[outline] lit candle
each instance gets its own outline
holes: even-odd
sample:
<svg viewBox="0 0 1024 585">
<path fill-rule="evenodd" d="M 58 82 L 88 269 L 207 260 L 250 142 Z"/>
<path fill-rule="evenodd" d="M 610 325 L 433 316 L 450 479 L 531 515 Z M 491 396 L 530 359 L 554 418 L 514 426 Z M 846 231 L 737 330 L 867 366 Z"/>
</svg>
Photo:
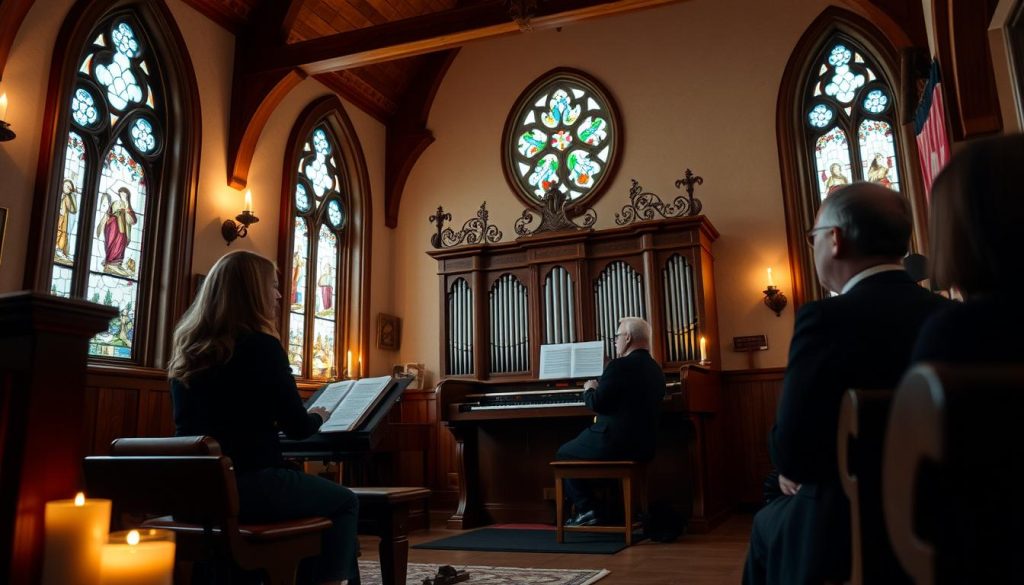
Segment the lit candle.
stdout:
<svg viewBox="0 0 1024 585">
<path fill-rule="evenodd" d="M 772 275 L 772 268 L 768 266 L 767 270 L 768 282 L 768 287 L 770 288 L 774 286 Z"/>
<path fill-rule="evenodd" d="M 347 373 L 349 378 L 353 378 L 353 370 L 352 351 L 348 349 L 347 354 Z"/>
<path fill-rule="evenodd" d="M 173 533 L 166 530 L 149 529 L 111 533 L 109 542 L 102 547 L 101 566 L 101 585 L 172 585 L 175 548 Z"/>
<path fill-rule="evenodd" d="M 79 493 L 74 500 L 59 500 L 46 503 L 44 520 L 45 528 L 44 562 L 42 584 L 47 585 L 97 585 L 100 577 L 100 553 L 109 529 L 111 510 L 111 501 L 107 499 L 86 499 L 83 493 Z"/>
<path fill-rule="evenodd" d="M 7 113 L 8 105 L 8 99 L 5 92 L 2 94 L 0 94 L 0 121 L 5 121 Z"/>
<path fill-rule="evenodd" d="M 244 211 L 247 212 L 252 213 L 252 199 L 251 190 L 247 190 L 245 194 L 244 201 Z"/>
<path fill-rule="evenodd" d="M 706 347 L 706 340 L 704 336 L 701 336 L 699 341 L 700 357 L 700 362 L 707 362 Z"/>
</svg>

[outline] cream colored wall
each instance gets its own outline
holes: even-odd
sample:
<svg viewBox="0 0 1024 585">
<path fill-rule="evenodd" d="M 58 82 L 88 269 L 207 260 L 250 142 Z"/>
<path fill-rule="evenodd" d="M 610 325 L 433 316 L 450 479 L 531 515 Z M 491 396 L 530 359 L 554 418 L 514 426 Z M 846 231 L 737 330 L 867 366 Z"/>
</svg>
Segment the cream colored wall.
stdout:
<svg viewBox="0 0 1024 585">
<path fill-rule="evenodd" d="M 439 204 L 452 212 L 456 230 L 485 201 L 506 241 L 514 239 L 513 223 L 523 209 L 503 180 L 498 147 L 506 115 L 523 88 L 556 65 L 583 69 L 599 79 L 617 100 L 625 124 L 622 163 L 609 190 L 596 206 L 599 229 L 614 226 L 613 215 L 627 202 L 630 177 L 664 198 L 675 195 L 674 183 L 688 166 L 706 180 L 697 192 L 705 213 L 722 234 L 714 247 L 723 369 L 784 366 L 793 322 L 792 306 L 777 317 L 761 304 L 768 266 L 773 266 L 776 283 L 788 295 L 791 289 L 775 128 L 776 104 L 781 76 L 798 38 L 828 2 L 813 0 L 782 0 L 766 4 L 739 0 L 696 0 L 628 15 L 483 42 L 463 48 L 441 85 L 428 122 L 437 139 L 413 169 L 404 193 L 395 244 L 396 270 L 403 275 L 396 288 L 396 302 L 405 326 L 401 354 L 403 361 L 423 361 L 437 380 L 439 287 L 435 261 L 426 255 L 433 226 L 426 221 Z M 767 333 L 770 350 L 749 356 L 728 350 L 733 336 Z"/>
<path fill-rule="evenodd" d="M 252 161 L 248 187 L 253 192 L 254 210 L 260 219 L 247 238 L 237 240 L 228 247 L 219 233 L 222 220 L 232 218 L 242 209 L 242 193 L 227 186 L 227 136 L 230 105 L 234 36 L 179 0 L 167 1 L 189 50 L 199 89 L 203 126 L 193 261 L 193 273 L 206 273 L 219 256 L 231 249 L 246 249 L 276 259 L 283 160 L 287 139 L 299 113 L 309 102 L 331 92 L 315 80 L 307 79 L 292 91 L 272 115 L 262 133 Z M 58 30 L 72 0 L 50 0 L 36 3 L 18 33 L 0 87 L 7 92 L 11 104 L 9 119 L 19 138 L 0 144 L 0 173 L 4 186 L 0 194 L 0 207 L 11 208 L 0 276 L 0 292 L 21 289 L 34 184 L 48 73 Z M 367 346 L 371 348 L 368 358 L 371 374 L 386 373 L 395 360 L 396 352 L 381 352 L 374 347 L 376 315 L 380 312 L 395 313 L 391 269 L 391 239 L 383 223 L 383 212 L 373 213 L 372 225 L 370 313 L 372 322 Z M 383 209 L 384 126 L 350 104 L 343 104 L 358 134 L 367 164 L 374 210 Z"/>
</svg>

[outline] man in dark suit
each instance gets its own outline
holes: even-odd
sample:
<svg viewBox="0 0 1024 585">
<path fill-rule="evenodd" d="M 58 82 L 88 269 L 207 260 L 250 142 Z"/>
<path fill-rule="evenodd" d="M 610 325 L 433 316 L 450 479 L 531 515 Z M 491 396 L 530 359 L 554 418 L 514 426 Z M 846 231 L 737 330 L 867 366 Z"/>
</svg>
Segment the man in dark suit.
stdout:
<svg viewBox="0 0 1024 585">
<path fill-rule="evenodd" d="M 839 481 L 836 447 L 839 408 L 842 395 L 849 388 L 879 389 L 896 387 L 909 362 L 915 338 L 926 318 L 949 302 L 914 283 L 899 262 L 906 253 L 912 226 L 911 212 L 905 196 L 872 183 L 854 183 L 826 197 L 806 238 L 814 250 L 815 268 L 822 284 L 840 295 L 804 304 L 797 313 L 781 400 L 770 439 L 771 456 L 780 474 L 778 482 L 784 496 L 775 499 L 755 516 L 743 583 L 750 585 L 771 584 L 797 585 L 847 579 L 850 573 L 850 538 L 849 505 Z"/>
<path fill-rule="evenodd" d="M 661 367 L 650 355 L 651 328 L 647 322 L 639 318 L 627 317 L 620 320 L 615 339 L 616 359 L 609 362 L 599 380 L 590 380 L 585 383 L 584 403 L 597 413 L 594 423 L 575 438 L 561 446 L 555 457 L 560 460 L 651 460 L 655 453 L 657 431 L 666 382 Z M 575 509 L 576 515 L 567 521 L 567 525 L 592 525 L 602 523 L 593 498 L 593 481 L 565 479 L 565 490 Z"/>
</svg>

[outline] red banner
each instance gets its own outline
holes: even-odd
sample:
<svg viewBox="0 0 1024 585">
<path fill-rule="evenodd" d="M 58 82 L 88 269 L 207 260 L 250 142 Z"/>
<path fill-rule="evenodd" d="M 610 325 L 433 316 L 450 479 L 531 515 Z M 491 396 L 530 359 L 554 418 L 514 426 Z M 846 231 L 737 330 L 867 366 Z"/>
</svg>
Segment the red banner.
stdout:
<svg viewBox="0 0 1024 585">
<path fill-rule="evenodd" d="M 933 62 L 931 74 L 916 115 L 916 137 L 926 198 L 929 202 L 932 185 L 935 178 L 950 158 L 950 146 L 945 121 L 945 115 L 937 62 Z"/>
</svg>

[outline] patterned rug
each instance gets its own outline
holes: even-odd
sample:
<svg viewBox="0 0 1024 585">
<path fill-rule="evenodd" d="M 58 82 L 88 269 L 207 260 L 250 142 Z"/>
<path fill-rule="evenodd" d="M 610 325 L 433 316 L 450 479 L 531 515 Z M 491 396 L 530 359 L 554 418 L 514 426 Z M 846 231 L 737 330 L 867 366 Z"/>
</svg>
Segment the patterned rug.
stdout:
<svg viewBox="0 0 1024 585">
<path fill-rule="evenodd" d="M 463 583 L 485 585 L 589 585 L 598 581 L 610 573 L 606 570 L 531 569 L 507 567 L 465 566 L 454 566 L 460 570 L 466 570 L 471 577 Z M 422 585 L 424 578 L 433 578 L 437 573 L 438 565 L 408 563 L 407 585 Z M 372 561 L 359 561 L 361 585 L 381 585 L 380 569 L 379 563 Z"/>
</svg>

